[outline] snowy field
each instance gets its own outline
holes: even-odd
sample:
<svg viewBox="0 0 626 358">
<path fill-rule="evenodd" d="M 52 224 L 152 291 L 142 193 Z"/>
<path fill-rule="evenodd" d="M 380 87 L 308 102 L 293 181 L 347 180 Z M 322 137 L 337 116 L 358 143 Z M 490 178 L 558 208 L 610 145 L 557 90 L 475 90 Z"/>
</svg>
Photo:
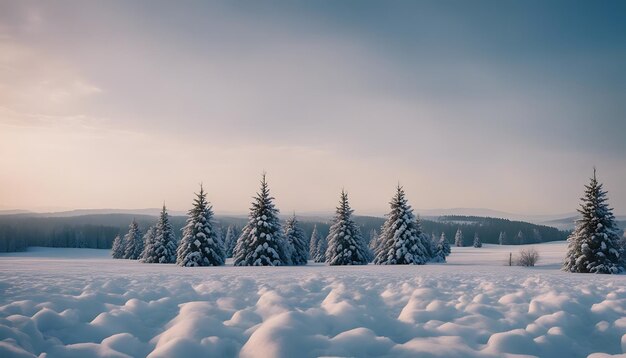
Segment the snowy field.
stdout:
<svg viewBox="0 0 626 358">
<path fill-rule="evenodd" d="M 151 265 L 122 260 L 111 260 L 107 250 L 33 248 L 30 252 L 0 255 L 0 357 L 127 357 L 203 357 L 208 356 L 283 357 L 332 356 L 473 357 L 496 357 L 522 355 L 549 357 L 583 357 L 594 353 L 619 354 L 626 352 L 626 276 L 590 275 L 563 273 L 558 270 L 565 251 L 564 242 L 536 245 L 542 256 L 537 268 L 504 267 L 509 251 L 516 253 L 520 247 L 486 245 L 482 249 L 454 248 L 448 263 L 422 266 L 391 266 L 329 267 L 317 264 L 301 267 L 231 267 L 183 268 L 172 265 Z"/>
</svg>

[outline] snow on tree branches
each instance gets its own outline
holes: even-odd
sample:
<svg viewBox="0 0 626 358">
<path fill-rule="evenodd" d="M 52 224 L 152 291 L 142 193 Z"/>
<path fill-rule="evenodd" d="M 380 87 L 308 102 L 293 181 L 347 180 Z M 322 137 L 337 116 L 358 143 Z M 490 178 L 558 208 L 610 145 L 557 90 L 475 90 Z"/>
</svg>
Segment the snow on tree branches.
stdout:
<svg viewBox="0 0 626 358">
<path fill-rule="evenodd" d="M 476 248 L 480 248 L 482 247 L 482 243 L 480 238 L 478 234 L 476 232 L 475 234 L 473 243 L 473 247 Z"/>
<path fill-rule="evenodd" d="M 120 259 L 124 258 L 124 251 L 123 239 L 119 236 L 121 235 L 117 235 L 114 239 L 111 250 L 112 258 L 116 259 Z"/>
<path fill-rule="evenodd" d="M 293 265 L 306 265 L 308 260 L 308 251 L 307 244 L 304 231 L 300 227 L 296 218 L 294 214 L 292 217 L 287 220 L 285 228 L 285 238 L 287 242 L 291 247 L 291 261 Z"/>
<path fill-rule="evenodd" d="M 364 240 L 358 227 L 352 218 L 353 211 L 349 205 L 347 193 L 342 189 L 340 203 L 336 209 L 336 213 L 327 238 L 327 247 L 325 254 L 326 263 L 330 265 L 364 265 L 368 263 L 368 255 Z"/>
<path fill-rule="evenodd" d="M 412 209 L 407 200 L 403 188 L 397 185 L 397 191 L 390 203 L 391 209 L 384 224 L 379 238 L 379 242 L 374 262 L 376 264 L 424 264 L 431 259 L 424 244 L 429 244 L 430 238 L 423 234 L 419 222 L 414 215 Z"/>
<path fill-rule="evenodd" d="M 456 233 L 455 236 L 455 241 L 454 245 L 457 247 L 463 247 L 464 245 L 463 239 L 464 240 L 463 234 L 460 228 L 458 228 Z"/>
<path fill-rule="evenodd" d="M 229 258 L 233 256 L 233 252 L 238 238 L 237 230 L 233 225 L 229 225 L 227 229 L 224 242 L 225 252 L 227 258 Z"/>
<path fill-rule="evenodd" d="M 611 209 L 607 203 L 607 192 L 603 190 L 603 185 L 597 181 L 595 167 L 594 174 L 589 184 L 585 186 L 585 193 L 578 211 L 581 216 L 576 223 L 576 227 L 568 239 L 568 250 L 563 265 L 563 270 L 568 272 L 614 274 L 625 271 L 624 251 L 619 242 L 619 238 L 614 216 Z"/>
<path fill-rule="evenodd" d="M 317 249 L 318 243 L 321 237 L 318 232 L 317 227 L 317 225 L 314 225 L 312 233 L 309 242 L 309 257 L 314 260 L 317 252 Z"/>
<path fill-rule="evenodd" d="M 183 235 L 177 250 L 177 258 L 176 263 L 181 266 L 219 266 L 224 264 L 225 258 L 225 253 L 222 241 L 217 235 L 213 221 L 213 214 L 212 207 L 206 199 L 206 195 L 201 184 L 199 193 L 197 193 L 193 203 L 193 207 L 189 210 L 186 225 L 183 229 Z"/>
<path fill-rule="evenodd" d="M 129 227 L 129 231 L 124 237 L 124 259 L 138 260 L 141 256 L 143 249 L 143 239 L 142 234 L 135 219 L 134 218 Z"/>
<path fill-rule="evenodd" d="M 172 227 L 169 221 L 169 217 L 165 205 L 164 205 L 154 230 L 154 236 L 148 239 L 143 253 L 142 262 L 149 263 L 176 263 L 176 251 L 177 247 L 176 240 Z"/>
<path fill-rule="evenodd" d="M 264 173 L 262 177 L 260 191 L 254 199 L 249 216 L 249 220 L 238 240 L 233 255 L 235 266 L 274 266 L 287 265 L 291 264 L 290 251 L 285 239 L 284 240 L 282 229 L 278 217 L 278 209 L 276 209 L 273 202 L 274 198 L 270 196 L 269 189 Z"/>
<path fill-rule="evenodd" d="M 442 232 L 442 233 L 436 245 L 435 250 L 432 261 L 435 262 L 445 262 L 446 260 L 445 258 L 450 255 L 451 251 L 451 249 L 446 237 L 445 233 Z"/>
</svg>

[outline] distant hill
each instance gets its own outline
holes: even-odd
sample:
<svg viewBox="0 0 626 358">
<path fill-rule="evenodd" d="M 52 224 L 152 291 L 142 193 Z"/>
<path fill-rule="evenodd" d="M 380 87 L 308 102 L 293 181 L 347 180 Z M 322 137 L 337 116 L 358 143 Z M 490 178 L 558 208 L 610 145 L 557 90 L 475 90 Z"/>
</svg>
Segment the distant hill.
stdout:
<svg viewBox="0 0 626 358">
<path fill-rule="evenodd" d="M 578 219 L 578 216 L 570 216 L 570 217 L 559 219 L 544 222 L 541 224 L 554 227 L 560 230 L 570 231 L 574 229 L 576 220 Z M 622 232 L 626 229 L 626 216 L 616 216 L 616 220 L 618 226 Z"/>
</svg>

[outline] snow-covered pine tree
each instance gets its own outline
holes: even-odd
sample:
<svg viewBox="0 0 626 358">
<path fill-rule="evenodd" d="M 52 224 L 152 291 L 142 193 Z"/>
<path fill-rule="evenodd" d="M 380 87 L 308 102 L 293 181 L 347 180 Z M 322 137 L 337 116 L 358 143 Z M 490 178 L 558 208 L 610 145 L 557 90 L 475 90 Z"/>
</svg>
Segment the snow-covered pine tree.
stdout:
<svg viewBox="0 0 626 358">
<path fill-rule="evenodd" d="M 177 242 L 171 225 L 169 221 L 169 216 L 165 205 L 164 205 L 154 231 L 154 237 L 152 238 L 150 246 L 145 248 L 143 259 L 142 261 L 146 263 L 176 263 L 176 256 Z"/>
<path fill-rule="evenodd" d="M 435 257 L 437 249 L 437 247 L 439 239 L 435 232 L 431 232 L 431 235 L 429 236 L 425 234 L 424 233 L 424 237 L 425 235 L 427 240 L 423 243 L 429 257 Z"/>
<path fill-rule="evenodd" d="M 212 207 L 206 198 L 206 194 L 201 184 L 200 192 L 195 194 L 197 198 L 194 198 L 193 207 L 189 210 L 186 225 L 183 229 L 183 236 L 178 246 L 176 262 L 179 266 L 184 266 L 188 267 L 197 266 L 220 266 L 224 264 L 225 258 L 225 253 L 222 241 L 218 236 L 215 224 L 213 222 L 213 212 Z"/>
<path fill-rule="evenodd" d="M 503 245 L 506 244 L 507 240 L 506 232 L 502 231 L 501 231 L 499 235 L 499 240 L 498 238 L 499 245 Z"/>
<path fill-rule="evenodd" d="M 146 262 L 146 258 L 150 257 L 150 255 L 152 255 L 154 245 L 154 241 L 155 233 L 156 229 L 155 226 L 150 226 L 147 230 L 145 234 L 143 236 L 143 250 L 140 258 L 141 262 Z"/>
<path fill-rule="evenodd" d="M 446 239 L 446 235 L 443 233 L 441 233 L 441 237 L 437 241 L 432 259 L 429 261 L 436 262 L 446 262 L 446 258 L 450 253 L 450 245 Z"/>
<path fill-rule="evenodd" d="M 226 247 L 224 246 L 225 234 L 222 229 L 221 226 L 217 225 L 213 225 L 216 237 L 221 243 L 222 244 L 222 248 Z"/>
<path fill-rule="evenodd" d="M 291 261 L 293 265 L 306 265 L 308 260 L 308 251 L 307 244 L 304 231 L 302 229 L 299 225 L 295 215 L 287 220 L 285 228 L 285 238 L 291 247 Z"/>
<path fill-rule="evenodd" d="M 517 235 L 516 238 L 517 243 L 520 245 L 526 244 L 525 243 L 525 237 L 524 233 L 520 230 Z"/>
<path fill-rule="evenodd" d="M 336 209 L 336 213 L 326 241 L 328 246 L 325 253 L 326 263 L 330 265 L 364 265 L 368 263 L 368 255 L 364 240 L 358 227 L 352 218 L 353 211 L 349 205 L 347 193 L 342 189 L 339 206 Z"/>
<path fill-rule="evenodd" d="M 482 247 L 482 243 L 480 238 L 478 234 L 476 232 L 475 234 L 473 243 L 473 247 L 476 248 L 480 248 Z"/>
<path fill-rule="evenodd" d="M 239 238 L 233 254 L 234 261 L 234 265 L 239 266 L 272 266 L 287 265 L 291 264 L 290 255 L 290 248 L 283 236 L 282 229 L 278 217 L 278 209 L 276 209 L 273 202 L 274 198 L 270 196 L 269 188 L 266 180 L 266 176 L 264 173 L 262 177 L 260 191 L 254 199 L 250 210 L 249 219 L 247 224 Z"/>
<path fill-rule="evenodd" d="M 233 252 L 238 238 L 237 230 L 233 225 L 229 225 L 226 232 L 225 239 L 224 238 L 225 253 L 227 258 L 231 258 L 233 256 Z"/>
<path fill-rule="evenodd" d="M 455 243 L 454 243 L 456 247 L 463 247 L 464 245 L 464 239 L 462 231 L 459 227 L 455 235 Z"/>
<path fill-rule="evenodd" d="M 451 252 L 451 250 L 450 245 L 444 232 L 442 232 L 440 237 L 438 245 L 440 245 L 443 252 L 445 256 L 449 256 Z"/>
<path fill-rule="evenodd" d="M 111 255 L 112 253 L 112 258 L 116 259 L 120 259 L 124 258 L 124 249 L 123 240 L 120 235 L 117 235 L 114 239 L 112 244 Z"/>
<path fill-rule="evenodd" d="M 607 202 L 607 192 L 603 190 L 603 185 L 597 181 L 595 167 L 594 174 L 589 184 L 585 186 L 585 191 L 579 211 L 581 217 L 577 220 L 575 229 L 568 239 L 568 249 L 562 270 L 569 272 L 612 274 L 620 273 L 625 270 L 623 257 L 624 253 L 620 247 L 615 218 Z"/>
<path fill-rule="evenodd" d="M 317 251 L 317 246 L 319 241 L 321 237 L 318 232 L 317 227 L 315 224 L 309 241 L 309 255 L 310 259 L 315 260 L 315 258 Z"/>
<path fill-rule="evenodd" d="M 432 258 L 434 258 L 434 253 L 430 255 L 424 245 L 429 245 L 430 238 L 422 233 L 420 222 L 415 216 L 411 207 L 408 203 L 403 188 L 398 184 L 396 192 L 390 203 L 391 209 L 384 224 L 383 224 L 380 236 L 380 241 L 374 262 L 376 264 L 424 264 Z"/>
<path fill-rule="evenodd" d="M 124 259 L 138 260 L 141 256 L 143 249 L 143 237 L 138 225 L 134 218 L 129 227 L 129 231 L 124 237 Z"/>
<path fill-rule="evenodd" d="M 326 261 L 326 252 L 328 245 L 327 239 L 322 236 L 321 235 L 317 243 L 316 252 L 314 258 L 314 262 L 319 263 L 327 262 Z"/>
</svg>

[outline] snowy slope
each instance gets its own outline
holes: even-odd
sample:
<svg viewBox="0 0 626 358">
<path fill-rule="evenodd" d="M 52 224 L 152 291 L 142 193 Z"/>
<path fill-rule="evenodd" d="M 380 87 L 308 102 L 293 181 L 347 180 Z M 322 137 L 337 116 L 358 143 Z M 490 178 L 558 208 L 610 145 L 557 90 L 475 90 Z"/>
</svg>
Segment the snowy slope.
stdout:
<svg viewBox="0 0 626 358">
<path fill-rule="evenodd" d="M 27 357 L 43 353 L 47 357 L 123 357 L 127 356 L 174 357 L 224 356 L 263 357 L 354 356 L 385 356 L 498 357 L 510 354 L 522 354 L 546 357 L 580 357 L 596 352 L 618 354 L 626 351 L 626 276 L 601 276 L 562 273 L 557 269 L 565 249 L 563 242 L 537 245 L 543 257 L 537 268 L 503 267 L 509 252 L 516 253 L 519 247 L 486 245 L 482 249 L 454 248 L 448 263 L 422 266 L 388 266 L 328 267 L 318 264 L 301 267 L 216 267 L 184 268 L 171 265 L 151 265 L 108 258 L 108 251 L 79 249 L 36 249 L 27 253 L 0 254 L 0 357 Z"/>
</svg>

